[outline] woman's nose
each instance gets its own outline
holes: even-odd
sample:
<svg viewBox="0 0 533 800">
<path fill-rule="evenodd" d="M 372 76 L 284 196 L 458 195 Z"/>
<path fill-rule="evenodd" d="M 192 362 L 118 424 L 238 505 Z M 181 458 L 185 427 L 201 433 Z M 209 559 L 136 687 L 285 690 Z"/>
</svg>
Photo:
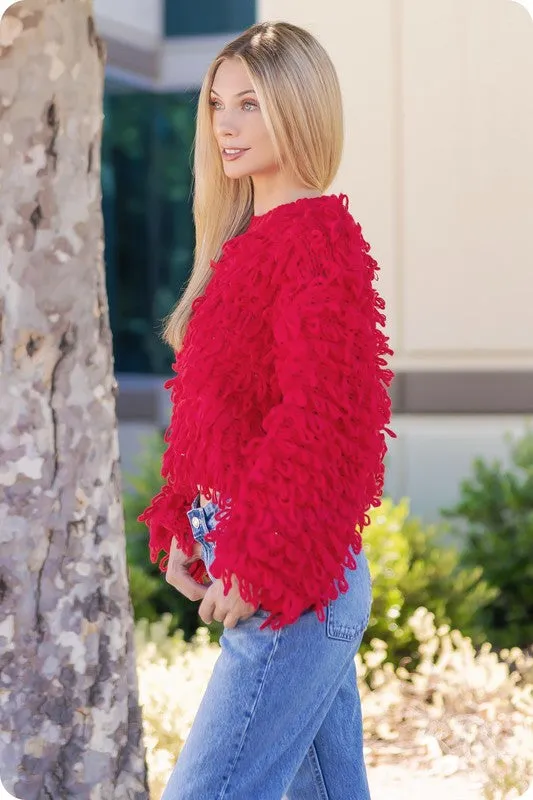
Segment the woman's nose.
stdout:
<svg viewBox="0 0 533 800">
<path fill-rule="evenodd" d="M 215 132 L 221 138 L 225 136 L 236 136 L 239 130 L 235 114 L 227 110 L 218 112 L 214 122 Z"/>
</svg>

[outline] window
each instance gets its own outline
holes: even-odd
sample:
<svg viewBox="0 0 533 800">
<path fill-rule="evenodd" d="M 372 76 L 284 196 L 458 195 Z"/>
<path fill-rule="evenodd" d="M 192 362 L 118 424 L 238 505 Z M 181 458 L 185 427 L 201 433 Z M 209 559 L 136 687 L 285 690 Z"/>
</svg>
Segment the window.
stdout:
<svg viewBox="0 0 533 800">
<path fill-rule="evenodd" d="M 107 79 L 104 103 L 105 114 L 102 153 L 102 176 L 106 266 L 111 325 L 114 339 L 115 368 L 117 372 L 168 374 L 173 353 L 161 340 L 162 320 L 179 299 L 192 267 L 194 243 L 191 188 L 191 166 L 197 97 L 196 93 L 157 94 Z"/>
<path fill-rule="evenodd" d="M 184 3 L 179 0 L 166 0 L 165 11 L 165 31 L 167 36 L 201 35 L 238 32 L 247 28 L 256 21 L 255 0 L 209 0 L 196 0 L 192 3 Z"/>
</svg>

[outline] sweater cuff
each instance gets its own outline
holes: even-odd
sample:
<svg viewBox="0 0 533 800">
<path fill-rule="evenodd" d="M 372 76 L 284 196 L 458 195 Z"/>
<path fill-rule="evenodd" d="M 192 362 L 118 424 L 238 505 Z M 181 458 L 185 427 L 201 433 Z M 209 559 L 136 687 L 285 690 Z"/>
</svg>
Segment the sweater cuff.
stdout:
<svg viewBox="0 0 533 800">
<path fill-rule="evenodd" d="M 159 563 L 162 573 L 166 571 L 172 539 L 174 536 L 178 546 L 188 557 L 192 556 L 195 541 L 191 531 L 187 512 L 190 504 L 185 496 L 175 493 L 170 485 L 166 484 L 154 498 L 151 503 L 139 517 L 138 521 L 146 523 L 149 529 L 149 544 L 150 556 L 152 563 L 157 563 L 162 550 L 164 554 Z M 199 572 L 198 565 L 203 562 L 193 562 L 188 572 L 200 583 L 197 576 Z"/>
</svg>

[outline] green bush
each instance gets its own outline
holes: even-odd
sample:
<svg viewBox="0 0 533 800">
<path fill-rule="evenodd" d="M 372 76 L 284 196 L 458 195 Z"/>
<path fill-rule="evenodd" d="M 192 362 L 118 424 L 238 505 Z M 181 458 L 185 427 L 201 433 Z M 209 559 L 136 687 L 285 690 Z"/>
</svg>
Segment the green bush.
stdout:
<svg viewBox="0 0 533 800">
<path fill-rule="evenodd" d="M 459 568 L 457 550 L 439 544 L 437 528 L 422 525 L 419 519 L 409 518 L 409 504 L 406 499 L 396 506 L 388 499 L 384 499 L 382 506 L 371 513 L 372 524 L 364 531 L 365 546 L 374 582 L 374 597 L 372 614 L 365 643 L 376 637 L 387 642 L 390 659 L 409 663 L 410 655 L 417 652 L 417 644 L 407 620 L 421 605 L 434 613 L 438 624 L 448 624 L 471 636 L 476 643 L 484 639 L 483 632 L 475 622 L 477 609 L 494 596 L 481 579 L 482 570 L 478 567 Z M 190 601 L 166 583 L 157 566 L 149 561 L 147 528 L 136 518 L 161 486 L 160 467 L 164 444 L 161 436 L 154 436 L 146 442 L 146 448 L 138 464 L 138 474 L 127 478 L 130 489 L 124 497 L 130 589 L 136 619 L 158 620 L 165 611 L 172 614 L 171 630 L 182 628 L 185 640 L 189 641 L 202 622 L 197 614 L 199 604 Z M 223 626 L 215 622 L 209 628 L 211 641 L 217 641 Z M 363 644 L 363 653 L 369 645 Z"/>
<path fill-rule="evenodd" d="M 498 591 L 496 595 L 481 606 L 478 615 L 488 637 L 495 647 L 529 647 L 533 641 L 533 432 L 529 430 L 519 441 L 508 437 L 511 465 L 506 469 L 499 460 L 489 464 L 478 458 L 474 463 L 472 476 L 461 482 L 459 502 L 452 508 L 443 510 L 443 515 L 452 521 L 452 530 L 463 539 L 461 560 L 465 566 L 480 565 L 483 569 L 484 579 Z"/>
<path fill-rule="evenodd" d="M 387 642 L 390 661 L 410 665 L 412 654 L 417 652 L 417 644 L 408 621 L 418 607 L 423 606 L 433 613 L 438 624 L 448 624 L 471 638 L 476 645 L 485 640 L 484 632 L 476 620 L 477 609 L 493 597 L 495 592 L 489 589 L 482 577 L 482 569 L 478 567 L 460 567 L 458 550 L 453 547 L 442 544 L 440 530 L 435 526 L 422 524 L 421 520 L 409 516 L 409 501 L 405 498 L 397 505 L 385 497 L 381 506 L 371 512 L 371 523 L 364 533 L 365 550 L 373 579 L 373 606 L 368 630 L 365 639 L 366 643 L 375 637 Z M 368 648 L 364 643 L 362 652 Z"/>
</svg>

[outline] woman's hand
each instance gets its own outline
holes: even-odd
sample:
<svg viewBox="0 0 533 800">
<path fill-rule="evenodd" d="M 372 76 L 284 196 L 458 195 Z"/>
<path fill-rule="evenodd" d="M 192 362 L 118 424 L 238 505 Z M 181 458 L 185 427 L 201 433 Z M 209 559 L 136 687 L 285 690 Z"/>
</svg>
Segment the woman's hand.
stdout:
<svg viewBox="0 0 533 800">
<path fill-rule="evenodd" d="M 215 580 L 207 590 L 199 608 L 199 616 L 205 624 L 209 624 L 214 620 L 222 622 L 226 628 L 234 628 L 240 620 L 245 620 L 254 615 L 257 609 L 250 603 L 244 601 L 239 592 L 237 577 L 232 575 L 232 586 L 228 594 L 224 596 L 224 588 L 222 579 Z"/>
<path fill-rule="evenodd" d="M 206 594 L 207 588 L 197 583 L 187 570 L 187 566 L 197 560 L 201 560 L 202 550 L 200 542 L 195 542 L 192 556 L 188 557 L 182 550 L 178 548 L 175 538 L 173 536 L 166 573 L 166 581 L 190 600 L 193 601 L 201 600 Z"/>
</svg>

